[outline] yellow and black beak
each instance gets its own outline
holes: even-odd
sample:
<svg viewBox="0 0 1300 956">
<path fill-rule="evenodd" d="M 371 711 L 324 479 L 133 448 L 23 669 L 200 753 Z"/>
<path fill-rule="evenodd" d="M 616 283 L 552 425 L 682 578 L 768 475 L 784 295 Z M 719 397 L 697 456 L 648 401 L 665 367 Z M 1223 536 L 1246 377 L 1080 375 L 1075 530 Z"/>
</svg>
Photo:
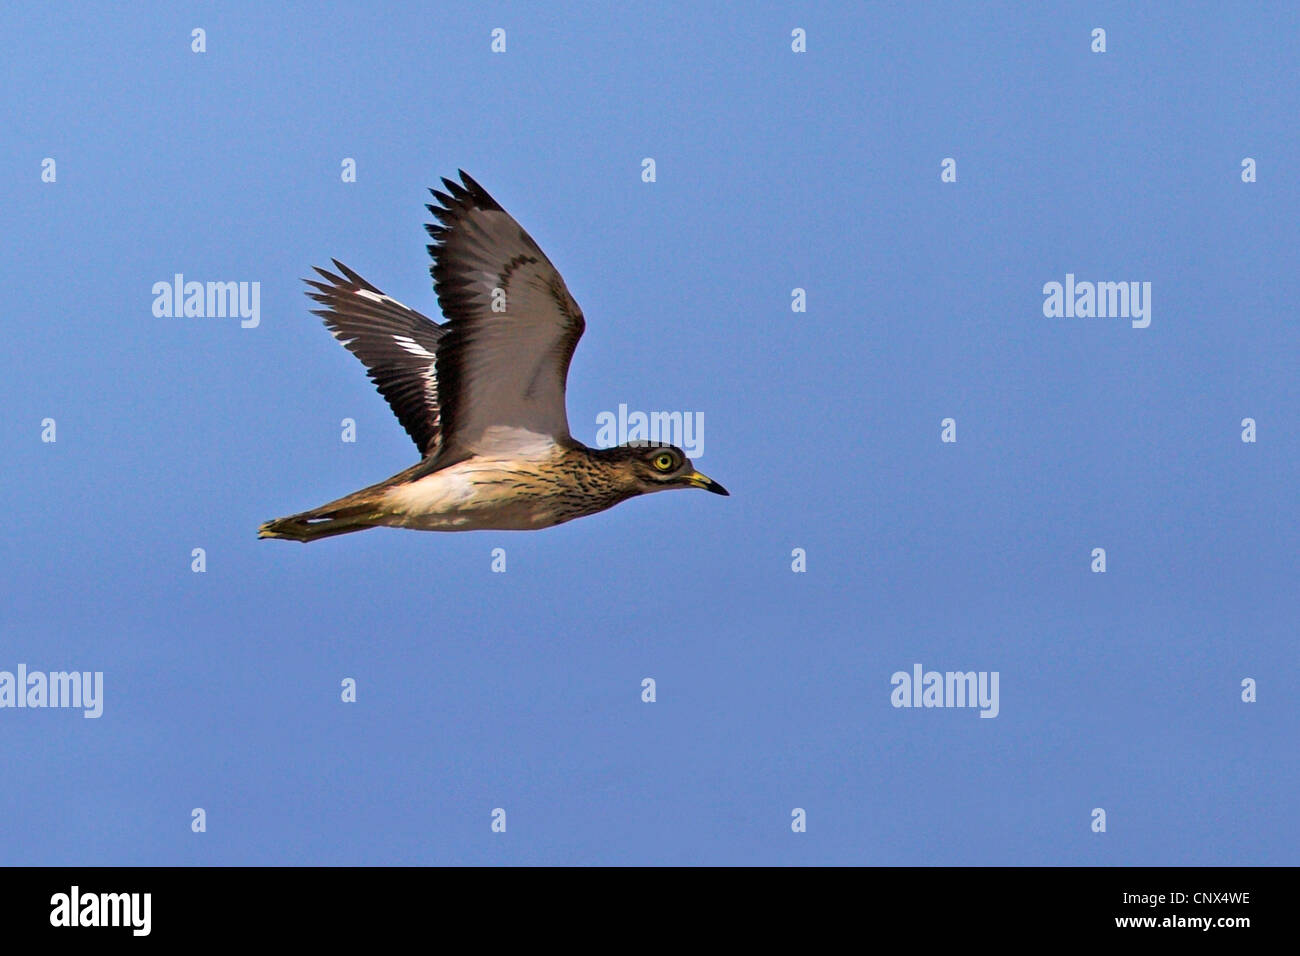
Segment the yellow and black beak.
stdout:
<svg viewBox="0 0 1300 956">
<path fill-rule="evenodd" d="M 697 471 L 691 473 L 683 477 L 683 482 L 690 486 L 700 488 L 715 494 L 725 496 L 729 496 L 729 492 L 720 484 Z"/>
</svg>

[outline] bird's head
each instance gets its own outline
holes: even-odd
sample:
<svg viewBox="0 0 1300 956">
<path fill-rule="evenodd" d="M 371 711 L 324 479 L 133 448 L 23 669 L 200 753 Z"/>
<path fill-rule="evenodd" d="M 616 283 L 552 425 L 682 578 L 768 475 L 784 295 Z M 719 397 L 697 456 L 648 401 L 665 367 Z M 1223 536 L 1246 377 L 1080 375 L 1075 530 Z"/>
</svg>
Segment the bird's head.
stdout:
<svg viewBox="0 0 1300 956">
<path fill-rule="evenodd" d="M 600 454 L 611 461 L 637 495 L 677 488 L 700 488 L 726 497 L 730 493 L 721 485 L 699 472 L 680 448 L 664 444 L 629 444 L 603 450 Z"/>
</svg>

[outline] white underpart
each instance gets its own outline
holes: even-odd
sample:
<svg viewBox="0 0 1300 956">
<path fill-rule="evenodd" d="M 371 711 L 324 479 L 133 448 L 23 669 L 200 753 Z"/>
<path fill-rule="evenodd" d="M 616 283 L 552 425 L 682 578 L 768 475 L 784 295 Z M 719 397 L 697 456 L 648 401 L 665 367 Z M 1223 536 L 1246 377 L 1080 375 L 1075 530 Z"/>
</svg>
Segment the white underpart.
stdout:
<svg viewBox="0 0 1300 956">
<path fill-rule="evenodd" d="M 428 515 L 452 515 L 466 510 L 476 496 L 480 482 L 491 480 L 493 467 L 482 460 L 472 459 L 434 473 L 416 481 L 395 486 L 386 494 L 386 501 L 397 511 L 411 516 Z"/>
<path fill-rule="evenodd" d="M 450 466 L 415 481 L 394 486 L 385 494 L 385 506 L 397 520 L 392 523 L 417 528 L 447 530 L 473 530 L 477 528 L 524 529 L 546 526 L 554 522 L 548 518 L 549 510 L 544 503 L 504 505 L 494 486 L 516 480 L 521 467 L 530 460 L 529 456 L 513 452 L 508 454 L 478 456 Z M 548 440 L 546 457 L 556 450 L 556 446 Z"/>
</svg>

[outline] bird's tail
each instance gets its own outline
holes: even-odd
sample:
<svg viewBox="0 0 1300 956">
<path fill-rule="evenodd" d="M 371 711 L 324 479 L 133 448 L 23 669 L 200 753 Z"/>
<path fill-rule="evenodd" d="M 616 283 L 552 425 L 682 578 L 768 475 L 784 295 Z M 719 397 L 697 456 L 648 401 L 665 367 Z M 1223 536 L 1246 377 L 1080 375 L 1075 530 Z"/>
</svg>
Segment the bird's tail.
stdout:
<svg viewBox="0 0 1300 956">
<path fill-rule="evenodd" d="M 258 537 L 294 540 L 305 543 L 333 536 L 376 527 L 378 517 L 371 506 L 355 505 L 339 507 L 337 502 L 313 510 L 265 522 L 259 528 Z"/>
<path fill-rule="evenodd" d="M 385 517 L 392 512 L 385 505 L 385 497 L 392 486 L 412 479 L 427 472 L 429 459 L 425 459 L 391 478 L 309 511 L 266 522 L 259 527 L 258 537 L 286 539 L 307 542 L 333 536 L 391 524 Z"/>
</svg>

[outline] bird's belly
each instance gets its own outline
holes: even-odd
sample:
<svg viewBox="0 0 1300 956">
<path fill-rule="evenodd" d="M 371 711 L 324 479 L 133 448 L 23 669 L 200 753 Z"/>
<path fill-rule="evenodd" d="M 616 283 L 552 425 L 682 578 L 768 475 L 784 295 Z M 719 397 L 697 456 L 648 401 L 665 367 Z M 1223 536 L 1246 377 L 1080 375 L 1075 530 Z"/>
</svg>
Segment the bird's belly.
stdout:
<svg viewBox="0 0 1300 956">
<path fill-rule="evenodd" d="M 391 489 L 385 497 L 389 525 L 420 530 L 456 531 L 483 530 L 534 530 L 549 527 L 576 516 L 563 514 L 556 498 L 546 493 L 546 489 L 532 487 L 529 474 L 504 466 L 471 461 L 453 466 Z"/>
</svg>

